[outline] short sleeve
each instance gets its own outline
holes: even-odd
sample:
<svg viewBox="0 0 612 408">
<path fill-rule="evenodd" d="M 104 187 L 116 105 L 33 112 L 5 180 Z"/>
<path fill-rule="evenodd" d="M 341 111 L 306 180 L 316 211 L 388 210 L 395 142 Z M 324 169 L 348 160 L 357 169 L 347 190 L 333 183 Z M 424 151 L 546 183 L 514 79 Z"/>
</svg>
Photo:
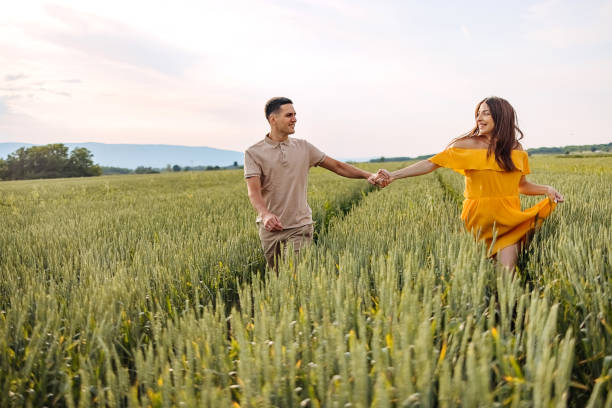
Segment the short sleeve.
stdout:
<svg viewBox="0 0 612 408">
<path fill-rule="evenodd" d="M 244 177 L 247 178 L 258 176 L 261 176 L 262 174 L 261 166 L 257 163 L 253 157 L 252 153 L 248 149 L 245 153 L 244 162 Z"/>
<path fill-rule="evenodd" d="M 326 155 L 313 145 L 308 142 L 306 142 L 308 153 L 309 165 L 310 167 L 317 166 L 325 159 Z"/>
<path fill-rule="evenodd" d="M 461 174 L 465 175 L 464 169 L 469 167 L 465 157 L 461 155 L 455 153 L 454 149 L 447 149 L 428 159 L 428 160 L 433 163 L 439 166 L 452 169 L 457 172 Z"/>
<path fill-rule="evenodd" d="M 528 154 L 525 153 L 523 159 L 523 165 L 521 169 L 520 169 L 523 175 L 531 174 L 530 173 L 530 169 L 528 161 Z"/>
</svg>

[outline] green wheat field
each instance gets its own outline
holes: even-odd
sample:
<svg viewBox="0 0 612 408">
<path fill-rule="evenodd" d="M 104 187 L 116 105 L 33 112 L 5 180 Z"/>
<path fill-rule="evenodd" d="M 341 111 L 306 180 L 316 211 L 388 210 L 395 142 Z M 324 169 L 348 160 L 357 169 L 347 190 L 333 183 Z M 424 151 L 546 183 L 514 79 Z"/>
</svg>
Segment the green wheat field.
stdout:
<svg viewBox="0 0 612 408">
<path fill-rule="evenodd" d="M 535 236 L 528 251 L 521 256 L 518 274 L 500 272 L 459 220 L 464 179 L 445 169 L 422 177 L 397 181 L 383 191 L 372 188 L 363 180 L 346 180 L 322 169 L 311 169 L 309 198 L 316 224 L 316 243 L 296 259 L 286 259 L 278 273 L 266 272 L 242 171 L 191 172 L 0 183 L 0 406 L 136 407 L 612 407 L 612 157 L 566 158 L 532 157 L 530 181 L 554 185 L 566 198 Z M 543 197 L 522 197 L 525 207 Z M 384 163 L 391 170 L 406 163 Z M 376 170 L 379 164 L 364 164 L 365 169 Z"/>
</svg>

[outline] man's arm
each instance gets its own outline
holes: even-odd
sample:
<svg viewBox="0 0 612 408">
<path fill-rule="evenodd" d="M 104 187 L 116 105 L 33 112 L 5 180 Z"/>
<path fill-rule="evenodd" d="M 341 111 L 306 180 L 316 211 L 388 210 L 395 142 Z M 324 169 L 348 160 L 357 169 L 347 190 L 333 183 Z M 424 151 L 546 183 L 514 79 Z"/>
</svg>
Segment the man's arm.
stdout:
<svg viewBox="0 0 612 408">
<path fill-rule="evenodd" d="M 254 176 L 246 179 L 249 199 L 252 205 L 262 219 L 265 228 L 269 231 L 281 231 L 283 228 L 281 223 L 277 216 L 269 212 L 266 205 L 261 192 L 261 181 L 259 176 Z"/>
<path fill-rule="evenodd" d="M 360 178 L 369 179 L 372 175 L 372 173 L 363 170 L 346 163 L 338 161 L 327 156 L 326 156 L 322 162 L 318 165 L 329 170 L 341 176 L 349 178 Z"/>
</svg>

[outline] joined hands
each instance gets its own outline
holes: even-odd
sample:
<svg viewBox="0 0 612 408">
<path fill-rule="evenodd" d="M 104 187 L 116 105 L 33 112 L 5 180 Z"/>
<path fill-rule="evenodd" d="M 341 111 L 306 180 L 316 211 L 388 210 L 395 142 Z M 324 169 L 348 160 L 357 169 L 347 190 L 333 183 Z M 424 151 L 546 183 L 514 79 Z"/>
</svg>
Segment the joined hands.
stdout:
<svg viewBox="0 0 612 408">
<path fill-rule="evenodd" d="M 368 182 L 379 187 L 383 188 L 390 184 L 394 180 L 390 173 L 385 169 L 380 169 L 375 173 L 368 178 Z"/>
</svg>

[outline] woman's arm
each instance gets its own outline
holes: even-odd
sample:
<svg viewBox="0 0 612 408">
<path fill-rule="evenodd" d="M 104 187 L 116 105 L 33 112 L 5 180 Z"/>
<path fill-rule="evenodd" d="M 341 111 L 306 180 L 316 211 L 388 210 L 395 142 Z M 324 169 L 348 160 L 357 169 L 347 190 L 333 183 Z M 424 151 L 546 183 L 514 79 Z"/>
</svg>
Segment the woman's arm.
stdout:
<svg viewBox="0 0 612 408">
<path fill-rule="evenodd" d="M 551 186 L 537 184 L 529 182 L 523 174 L 519 182 L 519 193 L 526 195 L 546 195 L 555 202 L 564 202 L 564 197 L 560 193 Z"/>
<path fill-rule="evenodd" d="M 421 161 L 401 169 L 391 172 L 384 169 L 379 169 L 377 173 L 371 176 L 369 180 L 371 183 L 375 183 L 383 187 L 389 184 L 393 181 L 397 179 L 422 175 L 429 173 L 441 167 L 428 160 L 423 160 Z"/>
<path fill-rule="evenodd" d="M 422 175 L 427 174 L 441 167 L 428 160 L 423 160 L 416 163 L 401 169 L 391 172 L 390 176 L 392 180 L 397 179 Z"/>
</svg>

